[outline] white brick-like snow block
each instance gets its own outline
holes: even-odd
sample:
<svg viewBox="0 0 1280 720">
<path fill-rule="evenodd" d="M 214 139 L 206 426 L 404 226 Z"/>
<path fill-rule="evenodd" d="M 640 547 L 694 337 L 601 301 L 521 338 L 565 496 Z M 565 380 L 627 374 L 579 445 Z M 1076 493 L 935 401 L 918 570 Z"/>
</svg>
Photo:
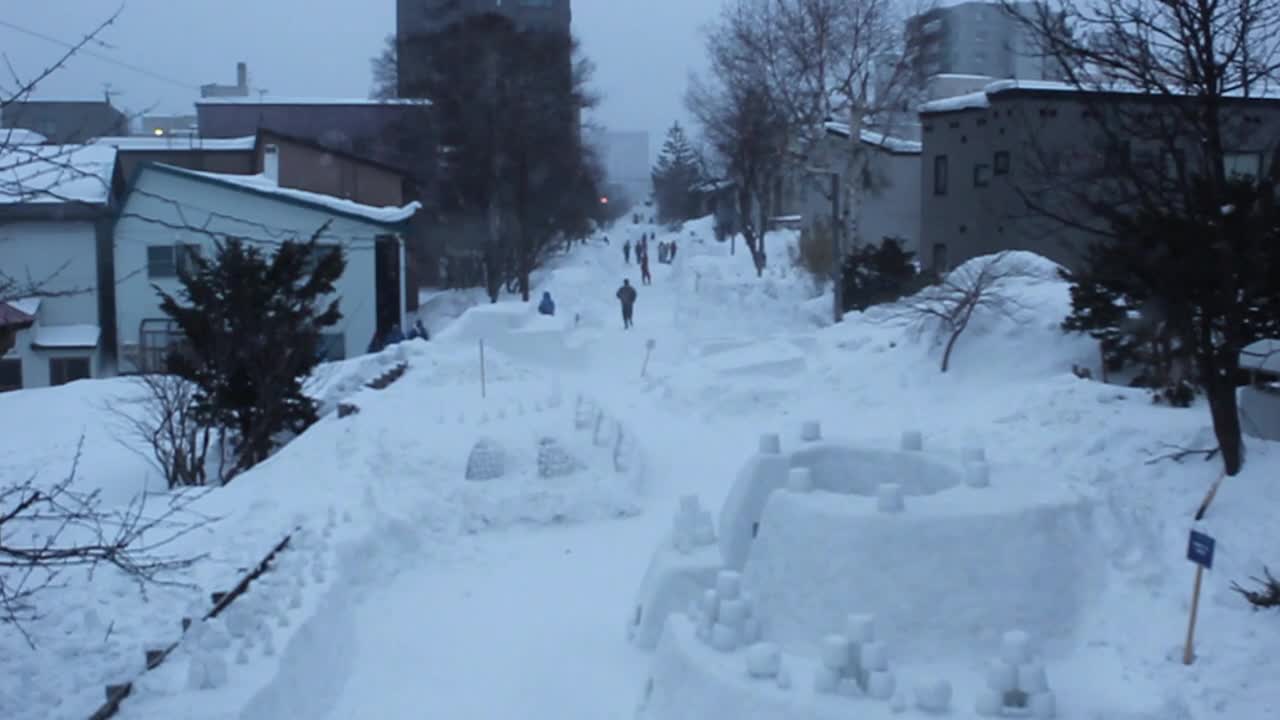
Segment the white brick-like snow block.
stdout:
<svg viewBox="0 0 1280 720">
<path fill-rule="evenodd" d="M 1044 665 L 1038 662 L 1029 662 L 1018 666 L 1018 689 L 1030 695 L 1049 692 L 1047 676 Z"/>
<path fill-rule="evenodd" d="M 792 686 L 792 677 L 790 671 L 787 667 L 781 667 L 776 675 L 775 680 L 777 687 L 782 690 L 789 690 Z"/>
<path fill-rule="evenodd" d="M 1030 636 L 1026 632 L 1019 630 L 1010 630 L 1002 635 L 1000 658 L 1004 663 L 1014 666 L 1025 664 L 1031 660 Z"/>
<path fill-rule="evenodd" d="M 841 674 L 838 670 L 822 665 L 817 668 L 814 675 L 814 692 L 820 694 L 834 694 L 838 689 L 841 679 Z"/>
<path fill-rule="evenodd" d="M 815 442 L 822 439 L 821 424 L 817 421 L 812 420 L 803 422 L 801 429 L 801 439 L 806 442 Z"/>
<path fill-rule="evenodd" d="M 988 688 L 980 690 L 975 702 L 975 710 L 978 715 L 982 717 L 995 717 L 1001 714 L 1003 707 L 1002 693 Z"/>
<path fill-rule="evenodd" d="M 764 455 L 777 455 L 781 453 L 781 440 L 779 434 L 775 433 L 766 433 L 761 435 L 759 439 L 758 452 Z"/>
<path fill-rule="evenodd" d="M 895 483 L 890 483 L 886 482 L 879 485 L 877 489 L 877 506 L 880 512 L 887 513 L 899 513 L 905 511 L 905 503 L 902 485 Z"/>
<path fill-rule="evenodd" d="M 1032 717 L 1038 720 L 1051 720 L 1056 717 L 1057 712 L 1055 695 L 1051 692 L 1044 692 L 1032 695 L 1029 700 L 1029 707 Z"/>
<path fill-rule="evenodd" d="M 884 671 L 888 669 L 888 651 L 885 643 L 878 641 L 869 641 L 861 644 L 859 661 L 862 669 L 869 672 Z"/>
<path fill-rule="evenodd" d="M 716 583 L 716 589 L 717 595 L 720 600 L 734 600 L 739 598 L 741 594 L 741 574 L 734 570 L 722 570 L 717 574 Z"/>
<path fill-rule="evenodd" d="M 468 458 L 465 476 L 468 481 L 486 481 L 500 478 L 505 474 L 506 454 L 501 445 L 495 440 L 488 438 L 480 438 L 473 447 Z"/>
<path fill-rule="evenodd" d="M 977 488 L 985 488 L 990 486 L 990 466 L 984 461 L 967 461 L 964 466 L 965 483 L 970 487 Z"/>
<path fill-rule="evenodd" d="M 986 681 L 987 688 L 1003 697 L 1003 693 L 1017 689 L 1018 677 L 1017 667 L 1001 660 L 994 660 L 988 665 Z"/>
<path fill-rule="evenodd" d="M 966 462 L 986 462 L 986 457 L 985 448 L 978 446 L 970 446 L 962 449 L 962 459 Z"/>
<path fill-rule="evenodd" d="M 900 449 L 907 452 L 919 452 L 923 450 L 923 433 L 917 430 L 909 430 L 903 432 L 901 436 Z"/>
<path fill-rule="evenodd" d="M 744 623 L 741 631 L 742 635 L 742 639 L 744 643 L 753 643 L 761 641 L 761 624 L 759 618 L 749 615 Z"/>
<path fill-rule="evenodd" d="M 746 658 L 748 674 L 752 677 L 759 678 L 771 678 L 776 677 L 781 669 L 781 652 L 777 645 L 770 643 L 757 643 L 752 645 L 747 649 Z"/>
<path fill-rule="evenodd" d="M 871 697 L 880 700 L 887 700 L 892 697 L 896 689 L 896 681 L 894 675 L 890 672 L 884 670 L 871 672 L 869 677 L 867 691 Z"/>
<path fill-rule="evenodd" d="M 709 589 L 703 592 L 701 607 L 703 616 L 714 622 L 718 620 L 720 600 L 717 592 L 713 589 Z"/>
<path fill-rule="evenodd" d="M 786 488 L 790 491 L 804 493 L 812 491 L 813 489 L 812 471 L 808 468 L 799 467 L 793 468 L 789 471 Z"/>
<path fill-rule="evenodd" d="M 722 623 L 717 623 L 712 627 L 711 636 L 711 647 L 722 652 L 730 652 L 736 649 L 739 644 L 739 634 L 734 628 Z"/>
<path fill-rule="evenodd" d="M 926 712 L 938 714 L 944 713 L 949 710 L 952 697 L 952 687 L 950 683 L 943 680 L 920 683 L 915 690 L 916 706 Z"/>
<path fill-rule="evenodd" d="M 838 671 L 843 671 L 849 664 L 849 641 L 844 635 L 832 634 L 823 638 L 821 648 L 821 658 L 823 666 Z"/>
<path fill-rule="evenodd" d="M 739 632 L 743 631 L 749 614 L 749 607 L 740 597 L 729 600 L 721 600 L 719 622 Z"/>
<path fill-rule="evenodd" d="M 873 641 L 875 637 L 875 619 L 873 615 L 867 614 L 849 614 L 846 620 L 845 633 L 852 643 L 864 643 Z"/>
</svg>

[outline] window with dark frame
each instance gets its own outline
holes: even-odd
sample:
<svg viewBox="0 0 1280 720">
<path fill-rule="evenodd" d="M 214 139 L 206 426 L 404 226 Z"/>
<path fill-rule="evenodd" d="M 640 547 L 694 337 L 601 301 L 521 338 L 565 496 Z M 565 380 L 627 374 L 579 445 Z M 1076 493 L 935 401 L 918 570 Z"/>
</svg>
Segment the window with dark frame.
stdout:
<svg viewBox="0 0 1280 720">
<path fill-rule="evenodd" d="M 78 380 L 90 378 L 90 363 L 87 357 L 63 357 L 61 358 L 50 358 L 49 363 L 50 386 L 57 386 Z"/>
<path fill-rule="evenodd" d="M 934 195 L 943 195 L 947 194 L 948 186 L 948 159 L 946 155 L 937 155 L 934 160 Z"/>
<path fill-rule="evenodd" d="M 975 187 L 985 187 L 989 185 L 991 177 L 991 165 L 981 164 L 975 164 L 973 171 L 973 182 Z"/>
<path fill-rule="evenodd" d="M 6 359 L 0 359 L 0 392 L 4 392 L 21 389 L 23 386 L 22 371 L 22 363 L 20 358 L 8 358 Z"/>
<path fill-rule="evenodd" d="M 201 249 L 199 245 L 191 244 L 177 244 L 173 245 L 151 245 L 147 247 L 147 266 L 149 278 L 177 278 L 180 271 L 190 271 L 194 266 L 194 259 L 200 255 Z"/>
<path fill-rule="evenodd" d="M 993 171 L 995 175 L 1007 175 L 1010 171 L 1010 153 L 1007 151 L 995 151 L 993 159 Z"/>
<path fill-rule="evenodd" d="M 1224 172 L 1227 178 L 1243 178 L 1256 179 L 1261 175 L 1263 162 L 1262 152 L 1225 152 L 1223 158 Z"/>
<path fill-rule="evenodd" d="M 323 361 L 339 361 L 346 360 L 345 333 L 322 333 L 320 336 L 320 353 Z"/>
<path fill-rule="evenodd" d="M 1122 171 L 1130 168 L 1132 161 L 1132 147 L 1129 140 L 1109 142 L 1106 149 L 1104 159 L 1104 170 L 1111 172 Z"/>
</svg>

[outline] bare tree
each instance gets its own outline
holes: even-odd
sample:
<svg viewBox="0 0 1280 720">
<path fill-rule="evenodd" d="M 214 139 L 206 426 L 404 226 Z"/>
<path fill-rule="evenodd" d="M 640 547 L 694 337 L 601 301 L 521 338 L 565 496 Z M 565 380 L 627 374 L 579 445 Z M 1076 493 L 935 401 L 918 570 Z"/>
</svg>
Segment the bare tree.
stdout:
<svg viewBox="0 0 1280 720">
<path fill-rule="evenodd" d="M 37 598 L 42 592 L 60 587 L 66 572 L 75 569 L 92 570 L 107 565 L 137 582 L 140 591 L 153 584 L 176 584 L 174 574 L 198 561 L 204 556 L 164 554 L 168 545 L 213 520 L 193 514 L 191 507 L 199 494 L 174 495 L 160 512 L 149 515 L 145 493 L 121 509 L 104 508 L 99 492 L 79 492 L 75 487 L 83 440 L 64 479 L 45 487 L 34 478 L 0 487 L 0 623 L 14 625 L 33 646 L 33 641 L 22 625 L 40 617 Z"/>
<path fill-rule="evenodd" d="M 939 284 L 931 286 L 915 296 L 905 300 L 891 313 L 890 318 L 909 320 L 918 323 L 919 329 L 934 328 L 940 341 L 945 343 L 940 369 L 944 373 L 948 371 L 952 354 L 956 344 L 978 312 L 993 313 L 1015 320 L 1022 307 L 1011 293 L 1001 285 L 1008 279 L 1026 274 L 1026 270 L 1006 253 L 1001 253 L 967 263 L 948 274 Z"/>
<path fill-rule="evenodd" d="M 175 375 L 158 373 L 145 373 L 135 377 L 135 385 L 141 392 L 138 396 L 120 404 L 111 404 L 106 409 L 118 419 L 126 435 L 119 439 L 124 446 L 142 455 L 161 475 L 170 489 L 186 487 L 224 484 L 227 479 L 228 466 L 223 451 L 226 446 L 224 434 L 197 419 L 197 385 Z"/>
<path fill-rule="evenodd" d="M 1098 138 L 1100 160 L 1083 169 L 1066 167 L 1050 152 L 1041 164 L 1040 183 L 1022 193 L 1029 211 L 1096 239 L 1092 249 L 1115 264 L 1128 251 L 1133 267 L 1125 269 L 1163 310 L 1178 339 L 1195 360 L 1197 381 L 1204 388 L 1227 475 L 1234 475 L 1243 467 L 1244 451 L 1236 394 L 1240 349 L 1274 328 L 1256 309 L 1274 306 L 1275 244 L 1273 195 L 1280 182 L 1280 156 L 1257 154 L 1257 168 L 1239 168 L 1242 148 L 1275 148 L 1264 125 L 1250 120 L 1249 100 L 1273 92 L 1280 73 L 1280 0 L 1086 0 L 1025 12 L 1006 1 L 1006 5 L 1034 35 L 1040 50 L 1072 85 L 1089 121 L 1083 129 Z"/>
</svg>

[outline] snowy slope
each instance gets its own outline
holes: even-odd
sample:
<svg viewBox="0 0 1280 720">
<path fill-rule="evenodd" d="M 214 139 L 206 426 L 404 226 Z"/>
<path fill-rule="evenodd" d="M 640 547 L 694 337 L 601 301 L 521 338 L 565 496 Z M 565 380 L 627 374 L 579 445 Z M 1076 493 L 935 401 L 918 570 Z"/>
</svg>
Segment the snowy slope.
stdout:
<svg viewBox="0 0 1280 720">
<path fill-rule="evenodd" d="M 1084 608 L 1079 650 L 1049 670 L 1060 676 L 1062 718 L 1075 709 L 1128 708 L 1139 691 L 1151 718 L 1280 717 L 1280 689 L 1267 643 L 1280 617 L 1251 611 L 1228 586 L 1277 563 L 1280 529 L 1270 518 L 1280 496 L 1275 445 L 1250 440 L 1250 466 L 1223 486 L 1205 524 L 1220 541 L 1215 567 L 1206 576 L 1196 665 L 1179 663 L 1193 570 L 1183 557 L 1192 513 L 1219 468 L 1196 460 L 1151 462 L 1170 446 L 1201 447 L 1208 441 L 1206 408 L 1178 410 L 1152 405 L 1144 393 L 1077 379 L 1071 364 L 1096 365 L 1096 347 L 1057 330 L 1068 303 L 1067 288 L 1048 271 L 1007 282 L 1022 307 L 1013 317 L 981 314 L 957 345 L 950 373 L 938 372 L 941 349 L 932 334 L 881 310 L 849 315 L 839 326 L 817 327 L 810 281 L 785 264 L 787 235 L 770 236 L 772 267 L 759 279 L 744 252 L 730 255 L 702 220 L 673 235 L 645 225 L 612 227 L 610 246 L 594 243 L 557 258 L 538 277 L 534 299 L 548 289 L 560 308 L 555 320 L 540 318 L 526 305 L 507 300 L 432 327 L 434 340 L 405 348 L 411 372 L 385 392 L 365 390 L 343 370 L 315 385 L 330 405 L 345 397 L 362 408 L 352 419 L 327 418 L 265 465 L 201 502 L 227 519 L 190 540 L 215 556 L 191 576 L 200 589 L 154 592 L 146 605 L 118 578 L 68 592 L 39 627 L 40 650 L 27 652 L 9 633 L 0 637 L 0 717 L 81 718 L 101 695 L 101 685 L 140 670 L 142 646 L 166 637 L 189 603 L 218 588 L 297 523 L 314 530 L 263 593 L 252 615 L 270 620 L 275 653 L 267 658 L 260 638 L 242 666 L 235 661 L 242 639 L 219 649 L 180 654 L 126 703 L 122 718 L 285 717 L 631 718 L 651 661 L 624 641 L 632 594 L 681 494 L 696 493 L 716 509 L 763 431 L 793 437 L 802 420 L 820 420 L 829 434 L 892 445 L 903 430 L 918 429 L 937 446 L 983 445 L 993 463 L 1025 467 L 1029 483 L 1100 498 L 1096 558 L 1107 578 L 1093 606 Z M 653 230 L 681 245 L 674 266 L 653 264 L 654 285 L 639 287 L 635 329 L 623 332 L 613 293 L 623 276 L 640 285 L 636 266 L 623 264 L 620 241 Z M 575 427 L 580 394 L 629 437 L 644 460 L 643 482 L 613 486 L 591 430 Z M 0 411 L 29 413 L 32 435 L 101 398 L 111 383 L 87 383 L 0 398 Z M 541 485 L 529 471 L 531 438 L 557 434 L 594 468 L 577 482 Z M 480 487 L 460 480 L 471 444 L 483 436 L 526 450 L 514 476 Z M 76 437 L 70 429 L 25 453 L 17 442 L 5 449 L 6 474 L 58 460 Z M 115 490 L 137 484 L 122 463 L 129 455 L 98 434 L 85 450 L 115 469 L 96 480 Z M 229 674 L 219 689 L 187 689 L 191 658 L 223 657 Z M 348 362 L 356 375 L 388 366 L 386 357 Z M 479 341 L 486 343 L 486 398 L 480 399 Z M 285 601 L 300 576 L 307 583 L 297 608 Z M 330 507 L 338 519 L 324 538 Z"/>
</svg>

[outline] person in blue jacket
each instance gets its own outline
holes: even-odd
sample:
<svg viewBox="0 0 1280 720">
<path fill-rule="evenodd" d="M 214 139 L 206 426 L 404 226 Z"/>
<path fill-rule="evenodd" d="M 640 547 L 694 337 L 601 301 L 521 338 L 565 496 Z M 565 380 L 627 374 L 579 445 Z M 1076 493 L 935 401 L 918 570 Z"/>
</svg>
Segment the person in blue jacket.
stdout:
<svg viewBox="0 0 1280 720">
<path fill-rule="evenodd" d="M 544 291 L 542 298 L 538 307 L 538 310 L 541 314 L 549 316 L 554 316 L 555 312 L 555 305 L 549 293 L 549 292 Z"/>
</svg>

